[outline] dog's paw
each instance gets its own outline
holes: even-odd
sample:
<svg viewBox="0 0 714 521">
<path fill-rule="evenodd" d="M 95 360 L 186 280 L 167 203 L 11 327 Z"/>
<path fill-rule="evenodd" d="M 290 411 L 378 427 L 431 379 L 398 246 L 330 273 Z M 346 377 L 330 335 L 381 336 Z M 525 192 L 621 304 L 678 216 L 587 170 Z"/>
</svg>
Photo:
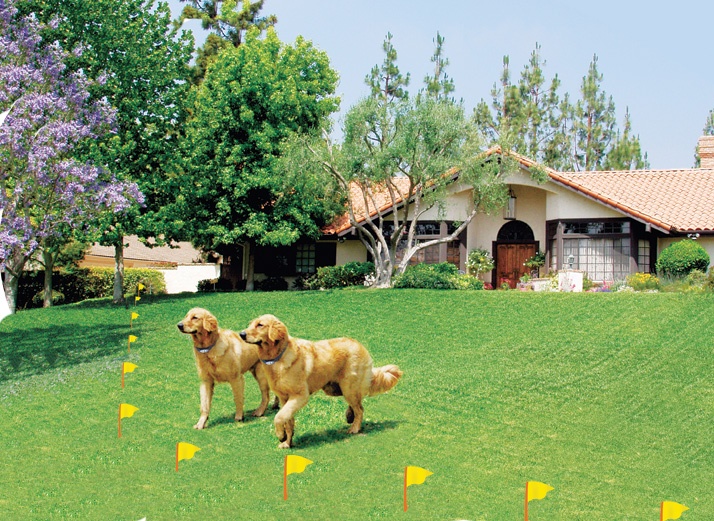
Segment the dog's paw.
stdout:
<svg viewBox="0 0 714 521">
<path fill-rule="evenodd" d="M 360 430 L 360 426 L 358 426 L 354 424 L 352 424 L 352 426 L 347 430 L 348 434 L 358 434 Z"/>
<path fill-rule="evenodd" d="M 234 418 L 234 421 L 237 422 L 243 422 L 243 416 L 241 415 L 236 414 Z"/>
<path fill-rule="evenodd" d="M 194 429 L 201 430 L 205 428 L 205 423 L 200 422 L 195 425 L 194 424 Z"/>
<path fill-rule="evenodd" d="M 283 442 L 279 444 L 278 448 L 283 449 L 287 449 L 291 448 L 291 444 L 287 441 L 283 441 Z"/>
</svg>

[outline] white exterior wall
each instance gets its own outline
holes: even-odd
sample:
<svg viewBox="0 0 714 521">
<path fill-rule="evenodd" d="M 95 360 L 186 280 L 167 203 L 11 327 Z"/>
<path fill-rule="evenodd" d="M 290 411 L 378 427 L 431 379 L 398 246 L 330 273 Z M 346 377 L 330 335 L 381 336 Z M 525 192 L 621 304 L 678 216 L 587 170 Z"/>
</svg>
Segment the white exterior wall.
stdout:
<svg viewBox="0 0 714 521">
<path fill-rule="evenodd" d="M 157 270 L 163 273 L 166 284 L 166 290 L 168 294 L 174 294 L 184 292 L 197 292 L 198 281 L 209 279 L 218 279 L 220 276 L 220 265 L 216 264 L 193 264 L 191 265 L 179 265 L 176 269 L 164 270 L 165 269 Z"/>
<path fill-rule="evenodd" d="M 360 240 L 345 240 L 347 241 L 337 243 L 336 252 L 336 265 L 343 265 L 349 262 L 365 262 L 367 259 L 367 251 L 366 249 Z"/>
</svg>

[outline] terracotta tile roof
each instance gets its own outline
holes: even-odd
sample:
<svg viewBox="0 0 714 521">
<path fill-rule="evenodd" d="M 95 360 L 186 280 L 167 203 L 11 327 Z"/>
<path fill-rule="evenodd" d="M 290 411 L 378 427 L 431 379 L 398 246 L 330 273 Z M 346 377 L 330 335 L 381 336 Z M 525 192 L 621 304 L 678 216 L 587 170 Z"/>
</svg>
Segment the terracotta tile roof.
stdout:
<svg viewBox="0 0 714 521">
<path fill-rule="evenodd" d="M 366 208 L 369 208 L 369 215 L 373 217 L 378 214 L 377 208 L 382 212 L 392 207 L 392 201 L 389 192 L 385 186 L 377 187 L 373 190 L 374 202 L 370 201 L 366 206 L 362 191 L 356 183 L 350 183 L 350 195 L 353 205 L 355 216 L 358 222 L 366 221 L 367 213 Z M 346 212 L 337 218 L 333 223 L 322 230 L 324 234 L 339 234 L 351 229 L 349 214 Z M 402 193 L 406 193 L 409 188 L 409 179 L 405 177 L 396 177 L 391 180 Z M 397 206 L 402 203 L 402 198 L 397 196 L 395 202 Z"/>
<path fill-rule="evenodd" d="M 559 172 L 549 171 L 550 178 L 585 195 L 652 225 L 666 232 L 714 232 L 714 169 L 683 169 L 679 170 L 598 171 L 594 172 Z"/>
<path fill-rule="evenodd" d="M 543 166 L 532 160 L 514 152 L 507 153 L 527 169 L 536 166 L 542 167 L 553 181 L 666 232 L 714 232 L 714 168 L 666 170 L 605 171 L 583 172 L 559 172 Z M 349 217 L 346 212 L 331 225 L 323 230 L 327 233 L 343 233 L 351 228 Z M 351 189 L 358 221 L 366 219 L 360 190 L 354 185 Z M 391 205 L 387 191 L 383 191 L 376 196 L 381 210 L 388 210 Z M 502 153 L 497 145 L 484 152 L 484 156 Z M 374 206 L 370 205 L 370 214 L 375 216 Z M 453 170 L 450 175 L 457 173 Z"/>
<path fill-rule="evenodd" d="M 178 248 L 171 248 L 167 246 L 150 248 L 140 242 L 136 236 L 125 237 L 125 244 L 129 244 L 124 250 L 124 256 L 125 260 L 135 260 L 155 262 L 159 263 L 164 262 L 170 262 L 182 265 L 191 264 L 195 262 L 199 262 L 200 252 L 193 247 L 190 242 L 178 242 Z M 101 257 L 114 258 L 114 247 L 102 246 L 95 243 L 87 254 Z"/>
</svg>

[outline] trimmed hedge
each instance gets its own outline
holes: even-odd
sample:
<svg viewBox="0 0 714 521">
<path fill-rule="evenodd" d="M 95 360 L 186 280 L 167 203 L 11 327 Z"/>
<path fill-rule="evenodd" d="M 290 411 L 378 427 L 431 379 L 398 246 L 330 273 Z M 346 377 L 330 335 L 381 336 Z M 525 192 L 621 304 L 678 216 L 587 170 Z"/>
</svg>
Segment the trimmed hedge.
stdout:
<svg viewBox="0 0 714 521">
<path fill-rule="evenodd" d="M 53 280 L 53 300 L 54 304 L 79 302 L 87 299 L 113 297 L 114 268 L 91 267 L 68 270 L 60 270 L 54 273 Z M 166 287 L 163 273 L 156 270 L 144 268 L 126 268 L 124 279 L 124 293 L 134 295 L 139 283 L 145 284 L 146 291 L 156 294 L 166 293 Z M 24 272 L 19 282 L 17 308 L 22 309 L 42 306 L 43 301 L 42 294 L 44 286 L 44 270 Z"/>
<path fill-rule="evenodd" d="M 481 290 L 485 287 L 483 281 L 471 275 L 460 274 L 458 268 L 454 265 L 450 263 L 441 263 L 437 264 L 418 264 L 407 268 L 404 273 L 394 278 L 393 288 L 445 289 L 477 290 Z"/>
<path fill-rule="evenodd" d="M 710 262 L 710 257 L 704 248 L 694 240 L 690 239 L 684 239 L 670 245 L 661 252 L 656 262 L 656 269 L 658 274 L 673 277 L 684 277 L 692 271 L 697 270 L 706 273 Z"/>
</svg>

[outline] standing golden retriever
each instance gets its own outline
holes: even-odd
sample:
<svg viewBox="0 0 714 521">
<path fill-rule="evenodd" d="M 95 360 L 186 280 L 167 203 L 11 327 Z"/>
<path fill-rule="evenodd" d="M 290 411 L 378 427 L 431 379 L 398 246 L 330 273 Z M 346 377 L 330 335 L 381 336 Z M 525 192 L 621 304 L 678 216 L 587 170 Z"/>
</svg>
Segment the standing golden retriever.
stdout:
<svg viewBox="0 0 714 521">
<path fill-rule="evenodd" d="M 216 317 L 203 308 L 192 308 L 177 326 L 182 333 L 192 335 L 195 361 L 200 381 L 200 417 L 194 428 L 199 429 L 205 428 L 208 418 L 216 382 L 228 382 L 232 388 L 236 408 L 235 421 L 243 421 L 244 393 L 244 373 L 250 370 L 258 383 L 262 396 L 260 406 L 254 411 L 253 416 L 262 416 L 267 408 L 269 397 L 269 385 L 264 369 L 260 363 L 257 346 L 243 342 L 235 332 L 219 328 Z"/>
<path fill-rule="evenodd" d="M 352 435 L 360 432 L 364 411 L 361 400 L 365 397 L 385 392 L 395 386 L 403 373 L 395 364 L 373 369 L 373 362 L 366 348 L 355 340 L 348 338 L 337 338 L 314 342 L 289 336 L 286 326 L 273 315 L 264 315 L 252 321 L 248 328 L 240 333 L 242 339 L 257 346 L 272 389 L 280 400 L 281 408 L 274 421 L 280 448 L 291 448 L 294 429 L 294 414 L 308 402 L 310 395 L 321 389 L 329 396 L 343 396 L 348 403 L 347 422 L 352 424 L 348 431 Z"/>
</svg>

